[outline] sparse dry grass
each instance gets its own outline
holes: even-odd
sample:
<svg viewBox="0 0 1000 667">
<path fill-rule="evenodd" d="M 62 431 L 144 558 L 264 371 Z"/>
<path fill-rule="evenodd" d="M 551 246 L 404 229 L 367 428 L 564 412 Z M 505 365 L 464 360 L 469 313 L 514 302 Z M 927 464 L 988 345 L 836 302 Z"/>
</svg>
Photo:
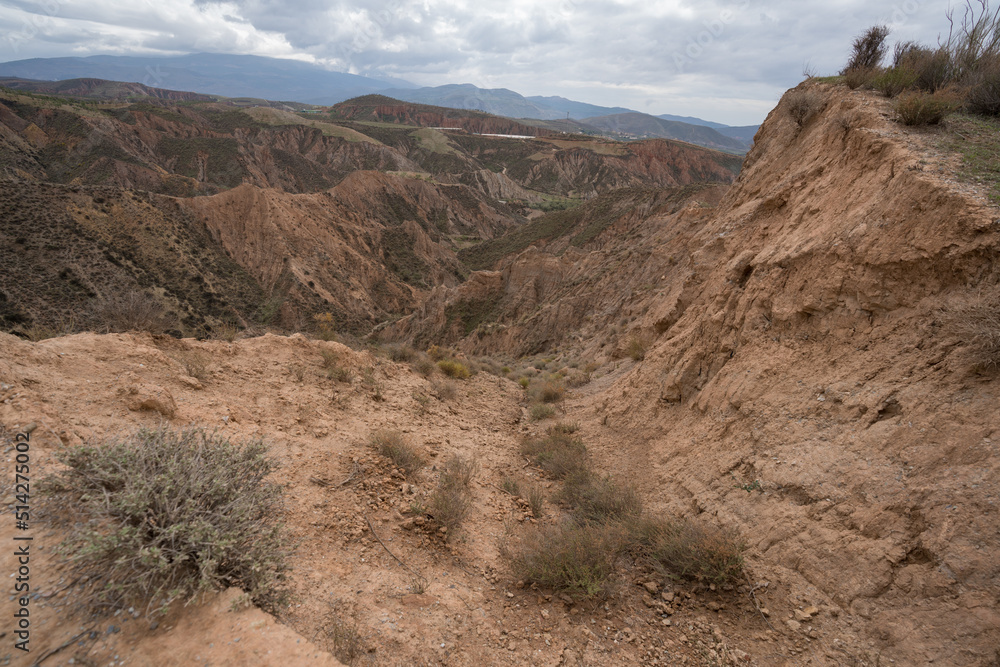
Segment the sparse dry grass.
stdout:
<svg viewBox="0 0 1000 667">
<path fill-rule="evenodd" d="M 545 437 L 527 437 L 522 441 L 521 453 L 533 459 L 537 465 L 554 477 L 560 479 L 587 470 L 586 448 L 580 438 L 574 438 L 569 434 L 550 429 Z"/>
<path fill-rule="evenodd" d="M 609 477 L 600 477 L 587 470 L 580 470 L 566 478 L 559 499 L 573 508 L 573 512 L 579 521 L 606 523 L 615 521 L 622 522 L 638 517 L 643 512 L 643 504 L 638 492 L 633 486 L 620 483 Z"/>
<path fill-rule="evenodd" d="M 529 408 L 529 415 L 532 421 L 540 421 L 551 417 L 556 414 L 556 409 L 551 405 L 540 403 L 533 403 Z"/>
<path fill-rule="evenodd" d="M 741 579 L 744 563 L 743 554 L 745 547 L 734 535 L 722 529 L 688 520 L 670 521 L 658 518 L 648 518 L 634 523 L 632 540 L 641 547 L 644 554 L 664 570 L 671 577 L 717 584 L 730 583 Z"/>
<path fill-rule="evenodd" d="M 394 465 L 404 470 L 409 476 L 424 466 L 426 462 L 417 450 L 400 431 L 381 429 L 373 432 L 370 436 L 369 441 L 379 454 L 390 459 Z"/>
<path fill-rule="evenodd" d="M 454 455 L 447 460 L 442 469 L 438 483 L 430 498 L 428 512 L 438 524 L 446 529 L 448 538 L 453 536 L 467 516 L 472 504 L 470 485 L 478 470 L 478 462 L 474 459 Z"/>
<path fill-rule="evenodd" d="M 965 304 L 953 307 L 948 313 L 950 323 L 955 331 L 967 344 L 977 365 L 983 368 L 994 370 L 1000 368 L 1000 292 L 988 295 L 979 295 Z"/>
</svg>

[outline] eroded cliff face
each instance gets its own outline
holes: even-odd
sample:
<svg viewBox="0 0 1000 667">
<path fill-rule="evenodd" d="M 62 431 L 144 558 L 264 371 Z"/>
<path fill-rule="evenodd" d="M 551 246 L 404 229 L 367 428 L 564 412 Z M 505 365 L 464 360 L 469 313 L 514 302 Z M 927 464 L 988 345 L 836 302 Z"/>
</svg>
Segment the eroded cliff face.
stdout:
<svg viewBox="0 0 1000 667">
<path fill-rule="evenodd" d="M 947 177 L 946 162 L 928 149 L 934 133 L 914 136 L 888 120 L 885 100 L 816 85 L 824 109 L 800 129 L 781 103 L 769 116 L 737 182 L 713 218 L 688 247 L 688 280 L 666 299 L 653 299 L 638 328 L 656 338 L 649 355 L 606 395 L 607 428 L 623 441 L 637 470 L 650 470 L 664 504 L 712 514 L 744 534 L 765 571 L 802 583 L 831 606 L 863 623 L 888 654 L 903 664 L 988 664 L 1000 643 L 1000 594 L 998 453 L 1000 390 L 996 373 L 980 374 L 944 311 L 980 292 L 996 293 L 1000 279 L 1000 211 Z M 738 484 L 760 479 L 766 493 L 745 492 Z"/>
<path fill-rule="evenodd" d="M 900 664 L 992 664 L 1000 641 L 1000 515 L 1000 451 L 1000 387 L 997 372 L 979 369 L 946 310 L 1000 287 L 1000 213 L 978 191 L 953 179 L 953 158 L 934 150 L 935 131 L 913 132 L 893 123 L 884 98 L 819 84 L 806 84 L 817 96 L 817 113 L 800 128 L 783 102 L 769 115 L 737 181 L 714 210 L 695 200 L 678 210 L 657 210 L 639 221 L 623 218 L 582 249 L 540 243 L 454 290 L 440 289 L 398 331 L 418 340 L 425 330 L 450 336 L 467 352 L 524 353 L 558 348 L 602 361 L 623 356 L 624 343 L 635 336 L 650 343 L 646 357 L 612 383 L 586 389 L 570 408 L 598 415 L 609 465 L 640 484 L 665 507 L 683 513 L 707 513 L 747 537 L 756 576 L 776 582 L 792 603 L 808 599 L 829 611 L 828 632 L 854 627 Z M 465 333 L 448 316 L 470 301 L 492 310 L 492 322 Z M 757 479 L 764 491 L 745 490 Z"/>
</svg>

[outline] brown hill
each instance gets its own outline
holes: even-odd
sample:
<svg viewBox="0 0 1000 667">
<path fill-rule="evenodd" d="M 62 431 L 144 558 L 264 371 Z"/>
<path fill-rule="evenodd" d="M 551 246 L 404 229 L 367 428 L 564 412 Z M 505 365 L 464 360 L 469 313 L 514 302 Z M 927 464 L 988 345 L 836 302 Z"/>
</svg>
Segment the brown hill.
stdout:
<svg viewBox="0 0 1000 667">
<path fill-rule="evenodd" d="M 331 118 L 339 120 L 384 122 L 423 127 L 450 128 L 476 134 L 501 134 L 539 136 L 558 134 L 548 130 L 525 125 L 511 119 L 487 113 L 406 102 L 380 95 L 367 95 L 335 104 L 329 111 Z"/>
<path fill-rule="evenodd" d="M 47 95 L 119 100 L 140 97 L 177 101 L 214 101 L 216 97 L 192 92 L 178 91 L 150 87 L 140 83 L 111 81 L 94 78 L 81 78 L 56 81 L 42 81 L 12 77 L 0 77 L 0 87 L 5 87 L 13 90 L 35 92 Z"/>
</svg>

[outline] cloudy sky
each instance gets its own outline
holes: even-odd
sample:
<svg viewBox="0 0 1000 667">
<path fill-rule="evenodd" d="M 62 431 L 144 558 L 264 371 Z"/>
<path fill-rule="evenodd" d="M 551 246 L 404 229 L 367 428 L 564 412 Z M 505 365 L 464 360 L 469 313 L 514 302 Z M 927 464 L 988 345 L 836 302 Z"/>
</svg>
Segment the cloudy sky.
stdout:
<svg viewBox="0 0 1000 667">
<path fill-rule="evenodd" d="M 606 106 L 622 106 L 649 113 L 690 115 L 735 125 L 759 123 L 784 90 L 802 81 L 804 66 L 820 74 L 834 74 L 844 63 L 854 35 L 880 21 L 893 27 L 892 39 L 934 43 L 947 26 L 948 0 L 805 0 L 567 0 L 486 2 L 465 0 L 75 0 L 0 0 L 0 61 L 42 57 L 112 54 L 174 55 L 206 51 L 294 58 L 357 74 L 399 77 L 420 85 L 469 83 L 488 88 L 509 88 L 525 95 L 555 95 Z"/>
</svg>

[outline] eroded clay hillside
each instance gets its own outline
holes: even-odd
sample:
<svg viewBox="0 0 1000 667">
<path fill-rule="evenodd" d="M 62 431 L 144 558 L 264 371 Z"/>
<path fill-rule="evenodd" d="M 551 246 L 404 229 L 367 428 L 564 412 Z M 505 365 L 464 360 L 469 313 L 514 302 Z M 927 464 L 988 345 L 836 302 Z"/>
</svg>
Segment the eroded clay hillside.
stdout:
<svg viewBox="0 0 1000 667">
<path fill-rule="evenodd" d="M 469 272 L 456 254 L 464 248 L 495 237 L 550 208 L 569 207 L 594 194 L 626 185 L 673 186 L 704 181 L 730 183 L 739 167 L 737 158 L 697 147 L 662 141 L 633 146 L 572 136 L 532 140 L 449 134 L 424 125 L 441 119 L 406 104 L 363 116 L 313 109 L 296 113 L 280 103 L 243 107 L 198 96 L 149 97 L 135 103 L 53 97 L 7 90 L 0 93 L 0 212 L 5 221 L 0 238 L 17 270 L 0 275 L 0 326 L 37 339 L 49 332 L 130 328 L 104 322 L 98 313 L 123 294 L 161 314 L 159 329 L 199 336 L 262 325 L 296 332 L 328 312 L 338 328 L 358 334 L 411 311 L 432 287 L 457 285 Z M 512 130 L 511 120 L 474 113 L 479 130 Z M 96 95 L 114 83 L 89 80 L 79 84 Z"/>
<path fill-rule="evenodd" d="M 618 447 L 618 473 L 644 480 L 645 488 L 667 508 L 712 516 L 747 535 L 766 572 L 829 612 L 828 628 L 862 627 L 891 658 L 903 664 L 995 664 L 998 639 L 998 469 L 997 374 L 981 364 L 963 327 L 964 305 L 997 294 L 1000 213 L 979 190 L 954 179 L 958 158 L 938 150 L 938 132 L 910 132 L 893 123 L 886 103 L 875 95 L 810 84 L 818 113 L 799 126 L 783 100 L 768 118 L 736 184 L 709 215 L 697 208 L 643 219 L 635 228 L 661 244 L 629 243 L 615 251 L 533 248 L 503 261 L 500 271 L 475 274 L 460 288 L 440 291 L 399 327 L 459 335 L 448 316 L 469 301 L 491 304 L 495 315 L 459 343 L 463 348 L 520 351 L 534 344 L 582 349 L 602 360 L 622 355 L 628 340 L 641 340 L 645 359 L 585 406 L 599 415 L 606 445 Z M 602 339 L 586 327 L 560 329 L 554 322 L 581 319 L 566 303 L 597 304 L 587 316 L 606 321 L 620 315 L 621 333 Z M 622 290 L 623 277 L 645 274 L 645 290 Z M 793 617 L 793 632 L 808 632 L 810 626 Z M 590 282 L 578 270 L 593 261 Z M 522 310 L 525 294 L 541 296 Z M 609 229 L 604 247 L 619 242 Z"/>
</svg>

